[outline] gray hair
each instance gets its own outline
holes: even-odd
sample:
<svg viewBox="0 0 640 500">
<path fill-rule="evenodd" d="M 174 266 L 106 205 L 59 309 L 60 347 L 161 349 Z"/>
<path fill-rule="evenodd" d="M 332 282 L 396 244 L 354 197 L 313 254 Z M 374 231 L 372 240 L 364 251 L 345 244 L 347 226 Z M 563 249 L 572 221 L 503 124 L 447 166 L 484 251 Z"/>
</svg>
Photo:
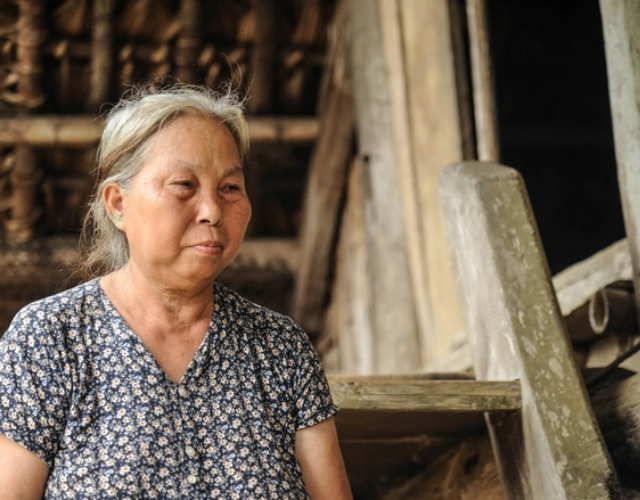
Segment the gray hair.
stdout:
<svg viewBox="0 0 640 500">
<path fill-rule="evenodd" d="M 129 259 L 129 247 L 125 234 L 117 228 L 109 218 L 102 196 L 105 186 L 116 182 L 125 193 L 135 176 L 148 158 L 151 141 L 155 134 L 179 118 L 186 116 L 198 116 L 214 118 L 227 126 L 235 140 L 241 161 L 245 163 L 249 150 L 249 135 L 247 123 L 244 116 L 244 102 L 229 88 L 221 94 L 207 87 L 183 84 L 174 84 L 166 88 L 158 89 L 153 83 L 143 87 L 134 88 L 107 113 L 105 126 L 97 152 L 97 177 L 93 195 L 81 234 L 82 260 L 77 267 L 86 280 L 120 269 Z"/>
</svg>

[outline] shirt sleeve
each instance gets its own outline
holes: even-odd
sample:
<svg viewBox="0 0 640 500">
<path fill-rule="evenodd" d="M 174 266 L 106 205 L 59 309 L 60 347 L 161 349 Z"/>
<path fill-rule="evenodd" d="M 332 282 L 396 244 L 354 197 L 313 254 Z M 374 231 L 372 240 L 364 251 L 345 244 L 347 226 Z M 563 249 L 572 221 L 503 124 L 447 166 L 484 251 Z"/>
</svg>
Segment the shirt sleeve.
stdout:
<svg viewBox="0 0 640 500">
<path fill-rule="evenodd" d="M 339 409 L 333 402 L 327 380 L 319 358 L 305 332 L 298 327 L 299 341 L 296 355 L 298 359 L 295 376 L 296 386 L 296 426 L 297 430 L 317 424 L 336 414 Z"/>
<path fill-rule="evenodd" d="M 46 312 L 43 308 L 31 304 L 19 312 L 0 341 L 0 433 L 37 455 L 51 468 L 58 449 L 59 437 L 64 428 L 67 404 L 64 387 L 60 382 L 61 375 L 61 365 Z"/>
</svg>

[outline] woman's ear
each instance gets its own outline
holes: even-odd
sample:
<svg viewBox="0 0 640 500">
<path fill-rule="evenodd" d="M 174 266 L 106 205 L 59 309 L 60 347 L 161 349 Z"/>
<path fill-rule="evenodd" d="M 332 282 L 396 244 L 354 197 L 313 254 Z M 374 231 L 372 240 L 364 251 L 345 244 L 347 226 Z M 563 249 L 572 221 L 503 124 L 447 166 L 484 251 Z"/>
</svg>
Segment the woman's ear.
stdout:
<svg viewBox="0 0 640 500">
<path fill-rule="evenodd" d="M 119 230 L 123 230 L 124 226 L 123 201 L 123 196 L 121 188 L 117 183 L 110 183 L 105 186 L 102 196 L 107 213 L 114 224 Z"/>
</svg>

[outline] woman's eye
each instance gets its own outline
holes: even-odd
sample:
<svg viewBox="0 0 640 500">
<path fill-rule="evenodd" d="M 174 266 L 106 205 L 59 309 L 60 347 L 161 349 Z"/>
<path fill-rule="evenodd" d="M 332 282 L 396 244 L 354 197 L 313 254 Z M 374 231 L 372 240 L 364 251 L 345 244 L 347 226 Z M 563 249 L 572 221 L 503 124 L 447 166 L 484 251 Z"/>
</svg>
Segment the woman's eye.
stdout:
<svg viewBox="0 0 640 500">
<path fill-rule="evenodd" d="M 238 185 L 227 185 L 222 188 L 222 191 L 228 193 L 236 193 L 240 191 L 240 186 Z"/>
<path fill-rule="evenodd" d="M 194 185 L 195 184 L 191 181 L 187 180 L 182 180 L 174 183 L 174 185 L 185 188 L 192 188 Z"/>
</svg>

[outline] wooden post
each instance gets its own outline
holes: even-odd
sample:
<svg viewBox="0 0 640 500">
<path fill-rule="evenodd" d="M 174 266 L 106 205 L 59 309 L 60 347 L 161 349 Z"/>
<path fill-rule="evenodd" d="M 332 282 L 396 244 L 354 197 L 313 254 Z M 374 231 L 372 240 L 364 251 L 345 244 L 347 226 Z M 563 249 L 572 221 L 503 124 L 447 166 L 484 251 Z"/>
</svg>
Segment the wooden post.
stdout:
<svg viewBox="0 0 640 500">
<path fill-rule="evenodd" d="M 515 499 L 614 499 L 619 489 L 618 481 L 580 378 L 575 367 L 547 264 L 522 178 L 515 170 L 489 163 L 470 162 L 449 166 L 442 172 L 440 190 L 459 287 L 463 298 L 468 335 L 475 360 L 475 373 L 478 380 L 502 381 L 520 379 L 522 394 L 522 411 L 507 417 L 493 414 L 487 418 L 507 497 Z"/>
<path fill-rule="evenodd" d="M 353 99 L 348 72 L 348 46 L 345 33 L 347 28 L 346 3 L 340 2 L 334 31 L 338 36 L 330 48 L 332 65 L 326 68 L 328 75 L 324 80 L 327 87 L 325 91 L 326 101 L 320 112 L 320 132 L 310 162 L 308 181 L 305 191 L 303 216 L 300 231 L 301 260 L 297 275 L 293 300 L 292 315 L 312 337 L 320 334 L 324 324 L 324 311 L 330 286 L 331 263 L 338 230 L 340 216 L 339 212 L 344 195 L 348 167 L 352 154 L 353 132 Z"/>
<path fill-rule="evenodd" d="M 87 104 L 87 111 L 97 113 L 99 108 L 107 99 L 112 78 L 114 50 L 113 45 L 113 23 L 112 18 L 115 4 L 114 0 L 95 0 L 93 7 L 93 18 L 90 62 L 91 66 L 89 96 Z"/>
<path fill-rule="evenodd" d="M 421 342 L 417 322 L 410 267 L 407 260 L 407 227 L 402 202 L 403 188 L 397 168 L 398 158 L 393 132 L 394 125 L 388 87 L 389 71 L 385 62 L 379 4 L 374 0 L 361 1 L 349 0 L 349 7 L 352 35 L 352 60 L 353 76 L 359 144 L 358 154 L 363 165 L 363 191 L 365 199 L 365 221 L 369 262 L 372 328 L 375 352 L 374 369 L 380 373 L 409 372 L 423 367 Z"/>
<path fill-rule="evenodd" d="M 277 44 L 276 43 L 277 28 L 276 24 L 277 20 L 276 5 L 273 0 L 262 0 L 255 5 L 257 21 L 251 56 L 251 75 L 250 98 L 248 105 L 249 114 L 257 114 L 270 112 L 273 100 L 273 83 Z"/>
<path fill-rule="evenodd" d="M 202 40 L 202 21 L 201 4 L 200 0 L 181 0 L 180 9 L 180 14 L 181 30 L 178 39 L 177 37 L 174 58 L 176 74 L 179 81 L 187 83 L 195 83 L 197 76 L 196 72 L 197 60 Z"/>
<path fill-rule="evenodd" d="M 638 98 L 638 89 L 640 85 L 640 15 L 640 2 L 633 0 L 600 0 L 601 13 L 604 33 L 610 101 L 612 114 L 618 175 L 625 226 L 631 255 L 635 292 L 636 308 L 640 315 L 640 197 L 638 193 L 640 189 L 640 102 Z"/>
<path fill-rule="evenodd" d="M 0 146 L 25 145 L 45 147 L 61 146 L 66 147 L 79 147 L 96 145 L 102 132 L 103 123 L 94 116 L 71 115 L 61 116 L 38 115 L 9 118 L 0 118 Z M 314 118 L 276 117 L 248 117 L 248 122 L 250 137 L 253 142 L 266 142 L 309 143 L 314 141 L 319 136 L 319 122 Z"/>
<path fill-rule="evenodd" d="M 450 352 L 452 341 L 464 326 L 441 219 L 440 208 L 437 201 L 437 185 L 439 172 L 445 164 L 462 160 L 464 138 L 461 131 L 465 128 L 461 122 L 460 105 L 456 77 L 456 55 L 453 47 L 451 27 L 451 15 L 447 1 L 401 0 L 398 4 L 401 28 L 410 140 L 419 218 L 418 234 L 422 242 L 420 246 L 424 261 L 425 281 L 428 287 L 426 294 L 429 298 L 431 314 L 431 326 L 422 330 L 422 341 L 426 365 L 440 361 Z"/>
<path fill-rule="evenodd" d="M 19 15 L 17 30 L 17 58 L 16 70 L 18 79 L 17 88 L 19 102 L 25 111 L 29 111 L 39 106 L 44 100 L 41 84 L 42 68 L 40 58 L 40 48 L 43 36 L 44 24 L 44 8 L 41 0 L 22 0 L 18 1 Z M 37 165 L 37 156 L 34 150 L 27 146 L 19 145 L 15 151 L 15 163 L 9 178 L 12 190 L 11 201 L 11 216 L 6 225 L 8 239 L 19 242 L 29 240 L 33 235 L 33 224 L 39 216 L 39 210 L 35 202 L 36 188 L 41 172 Z"/>
</svg>

